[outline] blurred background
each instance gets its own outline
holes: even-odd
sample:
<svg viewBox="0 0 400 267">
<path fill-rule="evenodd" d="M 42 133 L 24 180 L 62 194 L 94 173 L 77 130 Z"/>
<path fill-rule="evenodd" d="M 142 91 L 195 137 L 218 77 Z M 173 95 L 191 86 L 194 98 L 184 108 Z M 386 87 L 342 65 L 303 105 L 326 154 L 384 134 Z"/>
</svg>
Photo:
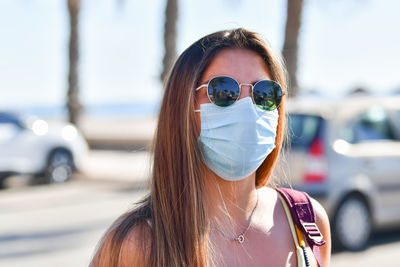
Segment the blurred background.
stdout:
<svg viewBox="0 0 400 267">
<path fill-rule="evenodd" d="M 329 214 L 335 241 L 331 266 L 396 266 L 396 257 L 400 247 L 400 139 L 400 54 L 398 50 L 400 43 L 398 12 L 400 3 L 394 0 L 246 0 L 168 0 L 144 1 L 120 0 L 0 0 L 0 255 L 0 266 L 87 266 L 98 241 L 109 225 L 146 193 L 151 157 L 149 149 L 156 124 L 159 105 L 163 92 L 162 80 L 179 54 L 193 42 L 205 35 L 218 30 L 242 27 L 261 33 L 276 51 L 280 51 L 285 59 L 291 80 L 288 109 L 290 143 L 284 151 L 281 166 L 275 175 L 295 187 L 306 191 L 321 202 Z"/>
</svg>

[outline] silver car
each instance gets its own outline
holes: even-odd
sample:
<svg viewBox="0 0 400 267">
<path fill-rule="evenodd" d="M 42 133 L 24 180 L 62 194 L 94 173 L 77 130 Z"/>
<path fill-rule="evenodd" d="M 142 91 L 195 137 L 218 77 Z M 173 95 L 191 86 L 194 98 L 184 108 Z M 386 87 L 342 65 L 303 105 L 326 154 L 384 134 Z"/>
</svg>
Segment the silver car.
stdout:
<svg viewBox="0 0 400 267">
<path fill-rule="evenodd" d="M 365 96 L 357 96 L 338 101 L 309 100 L 299 99 L 290 101 L 287 105 L 289 113 L 288 122 L 290 140 L 286 154 L 285 176 L 289 178 L 293 187 L 307 192 L 313 197 L 319 200 L 326 210 L 331 221 L 333 239 L 336 244 L 348 250 L 359 250 L 364 248 L 373 230 L 396 226 L 400 226 L 400 96 L 395 96 L 388 98 Z"/>
</svg>

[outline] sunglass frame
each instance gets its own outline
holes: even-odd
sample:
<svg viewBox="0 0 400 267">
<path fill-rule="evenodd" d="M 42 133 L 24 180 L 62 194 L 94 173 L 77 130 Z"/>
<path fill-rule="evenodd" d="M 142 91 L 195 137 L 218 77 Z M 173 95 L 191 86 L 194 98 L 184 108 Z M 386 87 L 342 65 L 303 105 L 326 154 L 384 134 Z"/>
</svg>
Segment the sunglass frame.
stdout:
<svg viewBox="0 0 400 267">
<path fill-rule="evenodd" d="M 233 77 L 227 76 L 221 75 L 223 76 L 215 76 L 210 79 L 206 84 L 202 84 L 195 89 L 195 91 L 201 90 L 199 89 L 206 87 L 207 89 L 207 96 L 210 101 L 210 102 L 219 107 L 222 107 L 213 102 L 212 99 L 209 94 L 209 86 L 212 80 L 216 79 L 217 78 L 228 78 L 233 80 L 238 85 L 239 91 L 239 95 L 238 96 L 232 104 L 228 105 L 229 106 L 234 104 L 240 97 L 241 91 L 241 87 L 242 85 L 246 85 L 251 87 L 251 97 L 254 103 L 258 106 L 254 99 L 253 89 L 255 88 L 258 83 L 266 81 L 271 82 L 272 82 L 278 85 L 282 93 L 282 98 L 285 94 L 286 96 L 286 91 L 283 90 L 280 84 L 274 81 L 265 79 L 263 80 L 257 81 L 254 85 L 249 83 L 240 83 L 235 79 Z M 271 110 L 263 109 L 262 110 L 266 111 L 270 111 L 274 110 L 278 108 L 281 102 L 280 100 L 279 102 L 276 106 L 276 108 Z M 276 101 L 276 100 L 277 99 L 273 100 Z"/>
</svg>

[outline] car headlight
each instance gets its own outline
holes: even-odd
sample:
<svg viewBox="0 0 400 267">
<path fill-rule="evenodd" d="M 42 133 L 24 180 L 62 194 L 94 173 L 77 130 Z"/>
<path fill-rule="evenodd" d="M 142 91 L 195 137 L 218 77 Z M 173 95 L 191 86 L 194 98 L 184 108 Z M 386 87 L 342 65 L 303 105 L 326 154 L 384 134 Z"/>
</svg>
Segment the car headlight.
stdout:
<svg viewBox="0 0 400 267">
<path fill-rule="evenodd" d="M 77 137 L 77 133 L 78 135 L 77 130 L 73 125 L 67 125 L 63 127 L 62 132 L 62 138 L 68 141 L 70 141 Z"/>
<path fill-rule="evenodd" d="M 40 136 L 45 135 L 48 133 L 48 123 L 46 121 L 39 119 L 35 121 L 34 121 L 32 125 L 32 130 L 35 134 Z"/>
</svg>

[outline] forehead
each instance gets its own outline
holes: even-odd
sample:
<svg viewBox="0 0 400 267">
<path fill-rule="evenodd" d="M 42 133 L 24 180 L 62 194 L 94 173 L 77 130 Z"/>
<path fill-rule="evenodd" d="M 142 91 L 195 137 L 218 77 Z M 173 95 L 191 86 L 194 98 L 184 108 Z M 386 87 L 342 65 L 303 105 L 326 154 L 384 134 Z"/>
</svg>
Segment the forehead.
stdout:
<svg viewBox="0 0 400 267">
<path fill-rule="evenodd" d="M 267 79 L 271 79 L 268 68 L 263 60 L 259 54 L 251 50 L 245 49 L 241 49 L 237 48 L 233 49 L 228 48 L 220 51 L 213 59 L 210 64 L 205 71 L 201 79 L 201 83 L 207 81 L 213 77 L 218 76 L 230 76 L 236 79 L 240 83 L 253 83 L 260 80 Z"/>
</svg>

